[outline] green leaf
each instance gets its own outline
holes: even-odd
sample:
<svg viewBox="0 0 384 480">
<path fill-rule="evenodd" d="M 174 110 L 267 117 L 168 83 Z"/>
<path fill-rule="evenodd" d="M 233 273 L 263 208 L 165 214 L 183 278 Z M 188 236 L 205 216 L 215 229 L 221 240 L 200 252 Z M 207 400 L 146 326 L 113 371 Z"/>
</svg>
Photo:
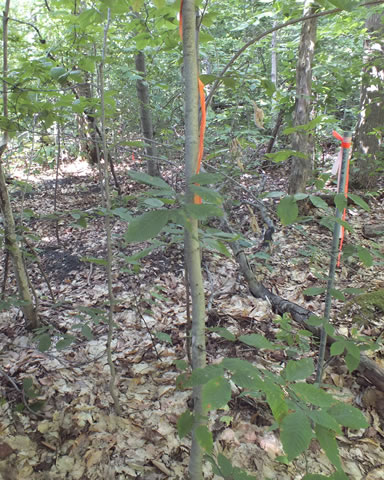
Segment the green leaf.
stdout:
<svg viewBox="0 0 384 480">
<path fill-rule="evenodd" d="M 309 325 L 318 327 L 324 325 L 327 321 L 326 319 L 322 317 L 318 317 L 315 315 L 310 315 L 306 322 Z"/>
<path fill-rule="evenodd" d="M 262 390 L 265 392 L 267 402 L 271 409 L 273 415 L 276 421 L 280 423 L 283 418 L 288 414 L 288 406 L 286 401 L 285 396 L 281 388 L 275 383 L 269 379 L 265 379 Z"/>
<path fill-rule="evenodd" d="M 337 442 L 335 438 L 335 433 L 319 425 L 315 425 L 315 431 L 316 437 L 327 456 L 332 463 L 338 470 L 342 470 L 342 465 L 340 459 Z"/>
<path fill-rule="evenodd" d="M 336 7 L 342 10 L 351 11 L 357 4 L 350 0 L 329 0 L 330 3 Z"/>
<path fill-rule="evenodd" d="M 373 259 L 368 249 L 364 247 L 358 246 L 357 247 L 357 253 L 359 258 L 363 264 L 367 267 L 371 267 L 373 264 Z"/>
<path fill-rule="evenodd" d="M 287 381 L 293 381 L 305 379 L 314 373 L 314 367 L 313 360 L 309 358 L 304 358 L 297 361 L 293 360 L 289 360 L 284 370 L 283 369 L 283 374 Z"/>
<path fill-rule="evenodd" d="M 235 341 L 237 339 L 236 338 L 230 331 L 223 327 L 211 327 L 206 329 L 208 330 L 208 331 L 216 333 L 227 340 L 231 341 Z"/>
<path fill-rule="evenodd" d="M 251 334 L 247 335 L 243 335 L 238 338 L 238 340 L 250 346 L 252 346 L 256 348 L 271 349 L 275 349 L 275 345 L 262 335 L 258 334 Z"/>
<path fill-rule="evenodd" d="M 88 257 L 81 257 L 80 260 L 84 262 L 87 262 L 95 264 L 100 265 L 106 266 L 108 264 L 107 260 L 102 258 Z"/>
<path fill-rule="evenodd" d="M 213 184 L 217 183 L 221 181 L 222 181 L 223 177 L 221 174 L 215 174 L 202 172 L 204 173 L 194 174 L 190 179 L 190 183 L 192 184 L 196 183 L 200 185 Z"/>
<path fill-rule="evenodd" d="M 320 208 L 325 210 L 329 208 L 327 203 L 321 198 L 314 195 L 311 195 L 309 196 L 310 200 L 315 207 Z"/>
<path fill-rule="evenodd" d="M 217 78 L 217 76 L 216 75 L 208 74 L 203 74 L 199 76 L 200 79 L 204 85 L 207 85 L 214 82 Z"/>
<path fill-rule="evenodd" d="M 50 71 L 52 78 L 55 78 L 53 79 L 57 80 L 61 77 L 66 74 L 66 69 L 63 67 L 52 67 Z"/>
<path fill-rule="evenodd" d="M 369 211 L 371 210 L 370 207 L 367 203 L 367 202 L 357 195 L 352 193 L 348 193 L 348 197 L 357 205 L 364 209 L 365 211 Z"/>
<path fill-rule="evenodd" d="M 304 413 L 300 411 L 295 412 L 287 415 L 283 420 L 281 426 L 281 432 L 280 436 L 284 450 L 287 455 L 289 461 L 291 461 L 306 450 L 309 446 L 312 436 L 312 431 L 309 420 Z"/>
<path fill-rule="evenodd" d="M 133 219 L 129 224 L 124 236 L 125 240 L 129 243 L 145 241 L 154 237 L 163 229 L 168 222 L 172 214 L 170 210 L 163 209 L 161 210 L 151 211 Z"/>
<path fill-rule="evenodd" d="M 341 301 L 345 301 L 345 297 L 343 293 L 339 290 L 333 288 L 330 290 L 331 296 Z"/>
<path fill-rule="evenodd" d="M 323 410 L 307 410 L 307 414 L 312 421 L 316 424 L 320 425 L 325 428 L 333 431 L 338 434 L 342 434 L 342 431 L 339 425 L 334 418 L 327 413 Z"/>
<path fill-rule="evenodd" d="M 234 474 L 233 473 L 233 467 L 229 459 L 228 459 L 222 454 L 220 452 L 217 458 L 219 467 L 220 467 L 221 473 L 220 471 L 221 476 L 224 476 L 224 478 L 230 478 L 230 475 Z"/>
<path fill-rule="evenodd" d="M 219 193 L 211 189 L 197 185 L 190 185 L 190 190 L 195 194 L 199 195 L 203 200 L 213 204 L 220 205 L 222 204 L 223 200 Z"/>
<path fill-rule="evenodd" d="M 186 204 L 185 208 L 187 215 L 199 220 L 204 220 L 210 217 L 219 217 L 223 215 L 223 210 L 216 205 L 208 204 Z"/>
<path fill-rule="evenodd" d="M 307 155 L 302 153 L 302 152 L 286 149 L 288 150 L 282 150 L 278 152 L 266 154 L 264 156 L 276 163 L 279 163 L 284 161 L 293 156 L 294 157 L 303 158 L 307 158 Z"/>
<path fill-rule="evenodd" d="M 325 292 L 327 288 L 323 287 L 309 287 L 303 291 L 303 294 L 309 296 L 314 296 L 319 295 Z"/>
<path fill-rule="evenodd" d="M 329 408 L 327 411 L 340 425 L 350 428 L 354 429 L 367 428 L 369 425 L 367 421 L 361 411 L 354 407 L 350 405 L 340 402 L 337 403 L 337 404 Z"/>
<path fill-rule="evenodd" d="M 147 173 L 130 170 L 127 173 L 131 178 L 140 183 L 143 183 L 148 185 L 155 186 L 162 189 L 173 191 L 171 187 L 161 178 L 148 175 Z"/>
<path fill-rule="evenodd" d="M 194 417 L 191 412 L 187 410 L 180 416 L 177 422 L 177 425 L 178 433 L 181 440 L 183 438 L 191 432 L 193 427 L 194 421 Z"/>
<path fill-rule="evenodd" d="M 348 352 L 345 357 L 345 362 L 350 373 L 357 369 L 360 363 L 360 359 L 353 355 Z"/>
<path fill-rule="evenodd" d="M 334 196 L 334 202 L 339 211 L 342 212 L 347 206 L 347 198 L 346 198 L 344 193 L 339 193 Z"/>
<path fill-rule="evenodd" d="M 339 340 L 331 344 L 330 352 L 331 356 L 335 356 L 343 354 L 346 347 L 346 342 L 343 340 Z"/>
<path fill-rule="evenodd" d="M 87 325 L 82 325 L 81 329 L 81 333 L 83 334 L 85 338 L 89 340 L 93 340 L 94 338 L 91 328 Z"/>
<path fill-rule="evenodd" d="M 228 403 L 231 397 L 231 388 L 230 384 L 224 377 L 220 376 L 221 377 L 214 378 L 204 385 L 202 391 L 202 401 L 204 409 L 208 410 L 212 410 L 223 407 Z"/>
<path fill-rule="evenodd" d="M 296 393 L 296 395 L 304 401 L 313 405 L 321 407 L 328 407 L 332 405 L 335 401 L 333 397 L 329 394 L 317 386 L 312 384 L 302 383 L 295 383 L 289 387 Z"/>
<path fill-rule="evenodd" d="M 277 213 L 283 225 L 289 225 L 293 223 L 297 219 L 299 211 L 297 203 L 292 196 L 286 196 L 280 200 L 280 202 L 277 208 Z"/>
<path fill-rule="evenodd" d="M 215 250 L 229 258 L 231 257 L 231 253 L 225 245 L 224 243 L 216 239 L 210 238 L 204 238 L 203 240 L 203 244 L 208 246 L 210 249 Z"/>
<path fill-rule="evenodd" d="M 63 339 L 59 340 L 56 344 L 56 349 L 58 350 L 62 350 L 66 348 L 76 341 L 76 338 L 71 335 L 65 335 Z"/>
<path fill-rule="evenodd" d="M 209 381 L 218 377 L 224 375 L 224 369 L 219 365 L 209 365 L 204 368 L 197 368 L 193 370 L 191 375 L 190 382 L 192 386 L 205 384 Z"/>
<path fill-rule="evenodd" d="M 51 337 L 49 334 L 45 333 L 38 337 L 38 348 L 40 352 L 44 352 L 48 350 L 51 346 Z"/>
<path fill-rule="evenodd" d="M 208 429 L 206 425 L 198 425 L 195 431 L 196 438 L 198 442 L 204 451 L 208 454 L 212 452 L 213 448 L 213 438 L 212 434 Z"/>
<path fill-rule="evenodd" d="M 159 340 L 170 344 L 172 345 L 173 344 L 172 339 L 172 337 L 168 334 L 164 332 L 156 332 L 155 335 Z"/>
</svg>

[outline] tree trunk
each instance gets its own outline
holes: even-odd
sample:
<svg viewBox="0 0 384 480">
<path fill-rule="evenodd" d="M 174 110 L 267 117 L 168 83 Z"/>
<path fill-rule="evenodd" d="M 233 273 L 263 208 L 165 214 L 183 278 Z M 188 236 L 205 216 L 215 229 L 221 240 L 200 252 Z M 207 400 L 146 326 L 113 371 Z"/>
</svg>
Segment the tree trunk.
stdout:
<svg viewBox="0 0 384 480">
<path fill-rule="evenodd" d="M 384 165 L 384 150 L 383 137 L 384 117 L 383 113 L 384 103 L 384 26 L 382 22 L 384 18 L 383 14 L 373 14 L 368 18 L 366 25 L 369 35 L 364 44 L 365 54 L 365 65 L 362 79 L 360 105 L 360 115 L 357 126 L 355 139 L 353 156 L 354 162 L 351 167 L 351 174 L 350 183 L 351 187 L 361 189 L 370 189 L 375 187 L 378 177 L 377 168 L 379 164 Z"/>
<path fill-rule="evenodd" d="M 296 73 L 296 99 L 294 115 L 294 126 L 304 125 L 308 123 L 310 119 L 311 91 L 312 81 L 312 66 L 314 54 L 316 38 L 317 18 L 313 18 L 303 22 L 301 32 Z M 289 180 L 288 193 L 293 194 L 305 191 L 306 186 L 312 172 L 312 163 L 313 143 L 312 136 L 303 130 L 293 133 L 292 142 L 292 146 L 293 150 L 306 154 L 306 158 L 293 157 L 292 162 L 292 168 Z M 314 14 L 315 8 L 311 6 L 311 0 L 306 2 L 305 15 Z"/>
<path fill-rule="evenodd" d="M 3 215 L 5 238 L 5 245 L 12 259 L 17 283 L 19 296 L 21 305 L 20 306 L 25 318 L 27 328 L 32 329 L 37 328 L 39 324 L 37 313 L 33 303 L 29 288 L 27 275 L 24 264 L 21 250 L 18 244 L 14 219 L 5 178 L 2 160 L 2 156 L 7 147 L 8 139 L 8 132 L 4 130 L 3 141 L 0 150 L 0 209 Z M 7 78 L 8 68 L 8 17 L 10 4 L 10 0 L 6 0 L 5 8 L 3 14 L 3 78 Z M 8 87 L 6 81 L 3 81 L 3 113 L 5 118 L 8 118 Z"/>
<path fill-rule="evenodd" d="M 100 149 L 98 141 L 96 120 L 92 113 L 92 109 L 88 108 L 79 116 L 80 144 L 80 152 L 87 160 L 92 165 L 97 165 L 100 154 Z M 92 99 L 91 84 L 88 78 L 88 74 L 85 74 L 85 82 L 78 85 L 77 90 L 78 96 L 88 99 Z"/>
<path fill-rule="evenodd" d="M 186 196 L 186 201 L 191 204 L 195 198 L 189 187 L 189 179 L 195 174 L 198 157 L 199 134 L 198 109 L 198 74 L 196 41 L 195 0 L 184 0 L 182 9 L 183 27 L 183 59 L 185 114 L 185 172 L 187 185 Z M 185 257 L 192 302 L 192 369 L 204 368 L 206 364 L 205 329 L 205 300 L 201 267 L 201 260 L 198 227 L 198 220 L 190 216 L 187 220 L 187 226 L 185 230 Z M 202 465 L 204 452 L 196 437 L 196 429 L 205 423 L 202 399 L 202 388 L 199 384 L 193 388 L 194 411 L 194 425 L 192 433 L 192 443 L 189 467 L 190 480 L 203 480 Z"/>
<path fill-rule="evenodd" d="M 150 105 L 148 84 L 146 80 L 146 71 L 145 56 L 143 52 L 139 51 L 136 55 L 135 59 L 136 69 L 140 74 L 141 78 L 137 80 L 136 85 L 137 93 L 140 106 L 141 129 L 146 143 L 147 169 L 148 174 L 152 176 L 160 176 L 160 172 L 158 163 L 156 159 L 157 154 L 157 150 L 153 140 L 154 140 L 154 135 L 152 117 L 152 111 Z"/>
</svg>

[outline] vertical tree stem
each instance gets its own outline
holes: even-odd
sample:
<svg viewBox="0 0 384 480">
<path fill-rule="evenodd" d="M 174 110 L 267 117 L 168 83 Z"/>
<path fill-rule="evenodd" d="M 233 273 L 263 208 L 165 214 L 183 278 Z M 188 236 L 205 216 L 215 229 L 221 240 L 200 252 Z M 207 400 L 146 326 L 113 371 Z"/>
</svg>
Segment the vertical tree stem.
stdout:
<svg viewBox="0 0 384 480">
<path fill-rule="evenodd" d="M 196 38 L 196 13 L 194 0 L 183 0 L 183 36 L 185 123 L 185 172 L 187 184 L 186 191 L 186 201 L 192 203 L 194 196 L 190 189 L 189 184 L 190 179 L 196 170 L 198 155 L 199 134 L 198 115 L 198 76 Z M 192 369 L 203 368 L 206 363 L 205 332 L 205 300 L 201 264 L 200 244 L 198 234 L 198 221 L 194 218 L 188 218 L 185 230 L 185 258 L 191 295 L 192 311 L 192 330 L 191 334 L 192 358 Z M 200 385 L 193 388 L 194 412 L 194 426 L 192 434 L 192 443 L 189 467 L 190 480 L 201 480 L 203 476 L 202 471 L 203 451 L 197 440 L 195 432 L 197 427 L 205 423 L 204 411 L 202 403 L 202 389 Z"/>
</svg>

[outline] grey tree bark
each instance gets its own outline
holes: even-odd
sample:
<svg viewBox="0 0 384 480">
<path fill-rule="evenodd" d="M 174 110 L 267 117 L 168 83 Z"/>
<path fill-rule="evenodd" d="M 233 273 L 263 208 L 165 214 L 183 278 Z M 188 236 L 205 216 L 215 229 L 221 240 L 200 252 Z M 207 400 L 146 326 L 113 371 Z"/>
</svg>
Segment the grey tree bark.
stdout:
<svg viewBox="0 0 384 480">
<path fill-rule="evenodd" d="M 152 176 L 160 176 L 160 172 L 158 162 L 156 159 L 157 155 L 157 150 L 154 141 L 154 134 L 152 116 L 152 112 L 150 104 L 149 88 L 146 79 L 146 69 L 145 56 L 143 52 L 139 51 L 136 55 L 135 59 L 136 69 L 142 77 L 136 81 L 136 86 L 138 98 L 140 105 L 140 116 L 142 133 L 147 146 L 146 145 L 147 165 L 147 173 Z"/>
<path fill-rule="evenodd" d="M 196 39 L 196 19 L 195 0 L 184 0 L 182 12 L 183 24 L 183 59 L 185 115 L 185 173 L 187 185 L 186 196 L 187 203 L 193 203 L 194 196 L 189 187 L 191 177 L 195 174 L 197 164 L 199 139 L 198 104 L 198 73 Z M 189 217 L 185 229 L 185 259 L 192 302 L 192 329 L 191 333 L 192 357 L 192 369 L 203 368 L 206 364 L 205 329 L 205 299 L 201 266 L 200 246 L 197 219 Z M 196 385 L 193 389 L 194 411 L 194 425 L 192 433 L 192 443 L 189 466 L 189 472 L 191 480 L 203 480 L 202 466 L 204 452 L 196 437 L 196 428 L 205 423 L 202 399 L 202 387 Z"/>
<path fill-rule="evenodd" d="M 36 308 L 35 308 L 29 288 L 27 273 L 25 267 L 21 250 L 17 239 L 15 223 L 12 209 L 5 179 L 2 156 L 7 147 L 8 139 L 8 132 L 4 131 L 2 144 L 0 147 L 0 207 L 4 222 L 5 240 L 5 245 L 12 259 L 18 290 L 20 302 L 20 306 L 25 318 L 27 328 L 34 329 L 39 326 L 39 321 Z M 3 14 L 3 78 L 7 78 L 8 66 L 8 55 L 7 51 L 8 41 L 8 19 L 10 0 L 6 0 L 5 8 Z M 6 119 L 8 116 L 8 94 L 7 83 L 3 80 L 3 114 Z"/>
<path fill-rule="evenodd" d="M 312 86 L 312 67 L 316 41 L 317 17 L 304 21 L 302 25 L 296 72 L 296 99 L 293 126 L 306 125 L 310 119 L 310 113 Z M 292 160 L 292 166 L 289 180 L 288 193 L 293 194 L 300 192 L 304 192 L 308 181 L 312 172 L 312 165 L 313 143 L 312 136 L 305 131 L 299 130 L 292 135 L 292 149 L 299 152 L 306 154 L 306 158 L 294 157 Z M 312 0 L 307 0 L 304 15 L 312 15 L 315 11 L 315 7 L 312 6 Z"/>
<path fill-rule="evenodd" d="M 361 189 L 370 189 L 375 187 L 379 175 L 377 171 L 378 166 L 384 167 L 384 145 L 383 141 L 384 121 L 384 33 L 383 14 L 374 13 L 370 15 L 366 22 L 366 26 L 369 34 L 364 43 L 365 59 L 361 88 L 360 109 L 360 114 L 357 126 L 354 144 L 353 161 L 350 180 L 351 187 Z"/>
</svg>

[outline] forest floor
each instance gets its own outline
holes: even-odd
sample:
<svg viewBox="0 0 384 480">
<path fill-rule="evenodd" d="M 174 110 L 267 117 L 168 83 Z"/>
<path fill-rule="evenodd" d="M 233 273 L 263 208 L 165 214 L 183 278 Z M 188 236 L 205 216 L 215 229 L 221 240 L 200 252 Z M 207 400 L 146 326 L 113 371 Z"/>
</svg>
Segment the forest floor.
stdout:
<svg viewBox="0 0 384 480">
<path fill-rule="evenodd" d="M 126 259 L 148 245 L 125 244 L 123 238 L 127 225 L 124 211 L 113 220 L 114 261 L 113 272 L 113 290 L 117 300 L 114 319 L 116 325 L 112 344 L 122 416 L 116 416 L 108 386 L 110 375 L 105 350 L 107 337 L 106 310 L 108 291 L 104 266 L 85 260 L 104 257 L 106 250 L 104 219 L 100 212 L 100 185 L 96 172 L 83 162 L 72 162 L 61 167 L 57 197 L 57 211 L 63 212 L 57 224 L 52 216 L 55 190 L 54 173 L 45 171 L 30 178 L 31 190 L 26 192 L 23 205 L 29 245 L 33 245 L 34 254 L 25 258 L 39 304 L 39 313 L 46 332 L 52 334 L 52 346 L 47 345 L 47 337 L 43 334 L 39 350 L 35 335 L 26 330 L 18 309 L 14 305 L 0 313 L 1 420 L 0 469 L 3 480 L 110 480 L 114 479 L 185 480 L 190 446 L 189 438 L 178 439 L 177 417 L 186 410 L 190 392 L 176 389 L 176 380 L 180 372 L 175 365 L 176 360 L 187 360 L 185 341 L 187 317 L 182 242 L 163 244 L 135 263 Z M 258 279 L 273 292 L 321 315 L 324 307 L 324 295 L 309 296 L 302 293 L 308 287 L 325 286 L 332 233 L 313 220 L 283 228 L 273 214 L 275 198 L 264 199 L 277 227 L 268 250 L 261 249 L 263 221 L 242 202 L 229 214 L 234 227 L 250 240 L 245 247 Z M 229 408 L 212 414 L 210 420 L 217 450 L 260 480 L 299 480 L 306 472 L 330 475 L 334 470 L 318 443 L 313 441 L 307 453 L 287 466 L 275 459 L 283 453 L 277 432 L 268 428 L 275 422 L 264 399 L 243 397 L 234 389 Z M 367 430 L 353 431 L 345 428 L 338 439 L 345 472 L 354 480 L 378 480 L 384 478 L 384 395 L 357 374 L 350 374 L 341 359 L 328 363 L 324 381 L 339 399 L 362 409 L 371 426 Z M 272 341 L 281 335 L 279 319 L 268 302 L 252 297 L 234 259 L 204 247 L 202 256 L 208 311 L 207 325 L 225 327 L 235 335 L 260 333 Z M 287 361 L 287 352 L 260 350 L 207 333 L 208 363 L 216 363 L 226 357 L 244 358 L 260 368 L 279 373 Z M 336 287 L 373 291 L 384 287 L 383 258 L 368 268 L 363 266 L 356 257 L 350 257 L 337 270 Z M 362 236 L 362 225 L 384 222 L 382 198 L 372 196 L 370 213 L 351 206 L 347 217 L 355 229 L 346 241 L 372 247 L 373 242 Z M 348 335 L 356 306 L 350 294 L 346 302 L 334 301 L 332 320 L 340 333 Z M 384 312 L 373 309 L 372 315 L 356 326 L 358 331 L 376 340 L 382 332 Z M 244 173 L 231 188 L 231 196 L 244 200 L 252 189 L 257 190 L 261 178 Z M 315 338 L 304 342 L 298 338 L 290 348 L 292 354 L 316 358 L 317 350 Z M 282 169 L 275 166 L 267 172 L 265 190 L 285 191 Z M 121 168 L 117 171 L 124 197 L 147 188 L 132 181 Z M 5 288 L 6 299 L 15 294 L 15 280 L 11 268 Z M 13 199 L 16 212 L 21 204 L 20 183 L 13 181 Z M 135 214 L 139 203 L 128 196 L 124 208 Z M 369 354 L 384 368 L 383 350 Z M 217 479 L 208 463 L 205 467 L 205 479 Z M 55 349 L 67 342 L 69 333 L 77 340 L 62 350 Z M 382 236 L 373 247 L 384 254 Z M 0 277 L 4 276 L 4 255 L 2 251 Z M 22 180 L 21 172 L 13 174 L 14 180 Z M 293 323 L 287 327 L 291 333 L 296 331 Z M 180 231 L 176 231 L 173 239 L 181 238 Z"/>
</svg>

